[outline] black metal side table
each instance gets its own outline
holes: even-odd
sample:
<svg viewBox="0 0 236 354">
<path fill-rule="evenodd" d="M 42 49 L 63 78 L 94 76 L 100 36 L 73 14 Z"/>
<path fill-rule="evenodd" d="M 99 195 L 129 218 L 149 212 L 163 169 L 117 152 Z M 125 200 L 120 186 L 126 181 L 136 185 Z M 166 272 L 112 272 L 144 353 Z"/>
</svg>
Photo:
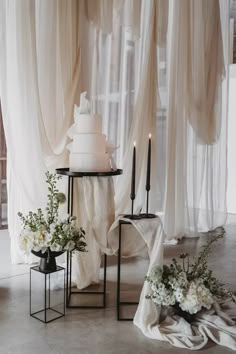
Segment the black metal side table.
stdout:
<svg viewBox="0 0 236 354">
<path fill-rule="evenodd" d="M 121 311 L 121 307 L 124 306 L 137 305 L 140 303 L 136 301 L 121 301 L 121 266 L 122 264 L 121 259 L 122 239 L 122 225 L 132 225 L 132 222 L 128 219 L 125 220 L 121 219 L 119 221 L 119 232 L 118 255 L 117 276 L 117 320 L 120 321 L 133 321 L 133 318 L 129 317 L 122 317 L 120 313 Z M 158 217 L 156 215 L 152 214 L 153 215 L 155 215 L 151 217 L 152 218 L 146 217 L 151 220 Z M 144 217 L 143 215 L 140 219 L 136 218 L 138 220 L 146 219 L 145 215 Z M 134 215 L 134 220 L 136 219 L 135 217 L 137 215 Z"/>
<path fill-rule="evenodd" d="M 84 291 L 72 290 L 72 278 L 71 280 L 72 272 L 72 252 L 67 252 L 67 261 L 66 284 L 66 304 L 67 308 L 106 308 L 106 276 L 107 260 L 107 256 L 108 255 L 104 254 L 104 264 L 103 287 L 103 291 Z M 73 198 L 74 182 L 74 178 L 93 177 L 104 177 L 117 176 L 122 174 L 123 170 L 119 169 L 115 170 L 112 170 L 108 172 L 80 172 L 72 171 L 68 168 L 59 168 L 55 170 L 57 174 L 67 176 L 68 178 L 68 196 L 67 211 L 69 215 L 73 215 Z M 71 305 L 71 297 L 74 295 L 103 295 L 102 305 L 90 305 L 92 306 L 84 305 Z"/>
<path fill-rule="evenodd" d="M 39 266 L 35 266 L 30 268 L 30 316 L 31 316 L 44 323 L 48 323 L 65 316 L 65 268 L 58 266 L 55 271 L 45 272 L 41 271 Z M 59 282 L 58 275 L 62 273 L 63 275 L 61 278 L 61 284 L 56 289 L 52 290 L 51 287 L 51 281 L 54 274 L 56 278 L 55 281 Z M 41 285 L 40 282 L 40 277 L 41 279 Z"/>
<path fill-rule="evenodd" d="M 117 275 L 117 320 L 122 321 L 132 321 L 133 319 L 134 318 L 121 317 L 120 313 L 121 307 L 121 306 L 137 305 L 138 303 L 139 302 L 129 301 L 122 301 L 120 300 L 121 296 L 120 283 L 121 285 L 121 254 L 122 234 L 122 225 L 133 224 L 129 221 L 123 220 L 119 220 L 119 233 L 118 256 Z"/>
</svg>

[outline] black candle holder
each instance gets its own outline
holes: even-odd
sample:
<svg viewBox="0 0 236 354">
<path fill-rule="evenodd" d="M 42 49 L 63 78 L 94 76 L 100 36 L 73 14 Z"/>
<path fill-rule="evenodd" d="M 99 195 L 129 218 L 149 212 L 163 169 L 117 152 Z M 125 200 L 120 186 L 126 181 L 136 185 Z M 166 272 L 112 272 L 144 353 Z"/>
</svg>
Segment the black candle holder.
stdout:
<svg viewBox="0 0 236 354">
<path fill-rule="evenodd" d="M 149 210 L 149 190 L 147 190 L 147 194 L 146 207 L 146 213 L 144 213 L 140 214 L 140 218 L 155 218 L 158 216 L 152 213 L 149 213 L 148 208 Z"/>
<path fill-rule="evenodd" d="M 142 218 L 140 213 L 139 215 L 137 214 L 126 214 L 124 215 L 123 216 L 123 217 L 129 219 L 134 220 L 138 220 Z"/>
<path fill-rule="evenodd" d="M 146 214 L 148 213 L 142 213 L 141 215 L 140 213 L 140 218 L 145 219 L 145 218 L 150 219 L 148 218 L 152 219 L 150 218 L 156 218 L 157 216 L 157 215 L 150 213 Z"/>
<path fill-rule="evenodd" d="M 122 217 L 130 219 L 135 220 L 141 219 L 141 216 L 137 214 L 135 214 L 133 213 L 134 201 L 135 197 L 133 198 L 131 198 L 131 214 L 126 214 Z"/>
</svg>

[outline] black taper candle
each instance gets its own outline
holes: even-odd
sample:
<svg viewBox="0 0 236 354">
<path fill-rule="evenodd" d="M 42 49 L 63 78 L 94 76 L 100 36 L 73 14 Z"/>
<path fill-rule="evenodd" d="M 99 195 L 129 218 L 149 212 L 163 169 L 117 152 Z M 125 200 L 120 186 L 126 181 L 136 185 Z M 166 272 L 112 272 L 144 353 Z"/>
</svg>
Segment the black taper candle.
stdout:
<svg viewBox="0 0 236 354">
<path fill-rule="evenodd" d="M 150 185 L 151 167 L 151 134 L 149 134 L 148 152 L 147 162 L 147 166 L 146 183 L 147 198 L 146 203 L 146 215 L 150 214 L 149 213 L 149 192 L 151 187 Z"/>
<path fill-rule="evenodd" d="M 136 152 L 135 141 L 134 143 L 133 152 L 132 169 L 131 186 L 131 192 L 130 197 L 132 201 L 135 199 L 135 182 L 136 166 Z"/>
<path fill-rule="evenodd" d="M 147 162 L 147 166 L 146 183 L 146 191 L 150 191 L 150 183 L 151 167 L 151 134 L 149 134 L 148 152 Z"/>
</svg>

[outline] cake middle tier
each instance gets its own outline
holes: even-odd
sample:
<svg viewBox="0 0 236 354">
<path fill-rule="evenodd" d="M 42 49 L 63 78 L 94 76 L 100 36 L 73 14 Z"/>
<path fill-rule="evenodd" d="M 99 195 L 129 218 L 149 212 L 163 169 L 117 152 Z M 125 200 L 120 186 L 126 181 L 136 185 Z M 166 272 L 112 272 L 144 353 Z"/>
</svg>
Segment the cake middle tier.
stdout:
<svg viewBox="0 0 236 354">
<path fill-rule="evenodd" d="M 90 154 L 86 153 L 70 153 L 69 158 L 69 166 L 71 171 L 88 172 L 107 172 L 111 170 L 110 161 L 109 155 L 106 153 L 94 153 Z"/>
<path fill-rule="evenodd" d="M 103 134 L 94 134 L 88 133 L 90 134 L 78 134 L 74 135 L 73 139 L 72 148 L 72 152 L 75 153 L 105 153 L 106 151 L 106 136 Z"/>
</svg>

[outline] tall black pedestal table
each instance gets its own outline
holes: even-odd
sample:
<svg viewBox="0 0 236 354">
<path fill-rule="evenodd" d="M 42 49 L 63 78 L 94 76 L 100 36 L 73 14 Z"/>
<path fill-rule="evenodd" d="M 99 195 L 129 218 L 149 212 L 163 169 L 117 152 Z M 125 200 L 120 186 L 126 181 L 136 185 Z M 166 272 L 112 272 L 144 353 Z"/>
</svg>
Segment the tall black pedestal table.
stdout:
<svg viewBox="0 0 236 354">
<path fill-rule="evenodd" d="M 103 291 L 84 291 L 72 290 L 71 282 L 72 270 L 72 252 L 67 252 L 67 260 L 66 283 L 66 308 L 106 308 L 106 274 L 107 260 L 107 256 L 108 255 L 104 254 L 104 270 L 103 287 Z M 124 171 L 120 169 L 114 170 L 107 172 L 80 172 L 72 171 L 68 168 L 59 168 L 55 170 L 57 174 L 67 176 L 68 178 L 68 194 L 67 211 L 69 215 L 73 215 L 73 196 L 74 182 L 74 178 L 93 177 L 107 177 L 121 175 Z M 71 305 L 71 299 L 72 295 L 102 295 L 103 297 L 102 305 Z"/>
</svg>

